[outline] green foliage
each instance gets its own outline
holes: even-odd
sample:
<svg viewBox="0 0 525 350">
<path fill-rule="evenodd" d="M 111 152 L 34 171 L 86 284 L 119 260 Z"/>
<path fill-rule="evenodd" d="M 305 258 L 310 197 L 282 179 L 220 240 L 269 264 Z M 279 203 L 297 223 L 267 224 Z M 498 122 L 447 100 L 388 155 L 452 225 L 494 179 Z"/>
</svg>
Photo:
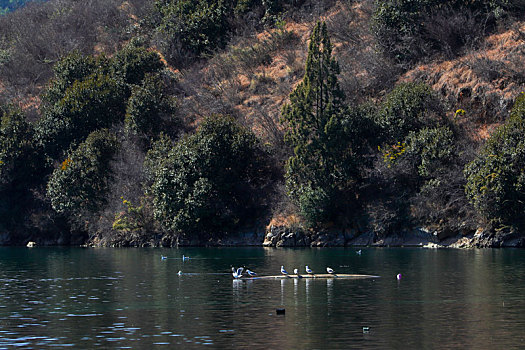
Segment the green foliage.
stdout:
<svg viewBox="0 0 525 350">
<path fill-rule="evenodd" d="M 376 118 L 376 123 L 382 130 L 382 139 L 388 143 L 394 143 L 403 140 L 408 134 L 411 131 L 417 130 L 433 122 L 429 119 L 429 115 L 436 103 L 434 94 L 430 87 L 424 84 L 414 83 L 403 83 L 395 87 L 386 97 Z"/>
<path fill-rule="evenodd" d="M 70 152 L 65 160 L 53 172 L 47 185 L 47 195 L 51 202 L 53 209 L 57 212 L 77 217 L 84 212 L 94 212 L 101 209 L 105 202 L 106 194 L 111 176 L 110 161 L 118 147 L 116 136 L 107 130 L 103 129 L 92 133 L 77 148 Z"/>
<path fill-rule="evenodd" d="M 300 207 L 303 215 L 311 226 L 326 222 L 334 218 L 335 209 L 343 207 L 352 199 L 352 187 L 357 179 L 360 160 L 357 155 L 362 145 L 359 136 L 364 124 L 359 111 L 346 111 L 343 104 L 345 96 L 339 86 L 337 79 L 339 67 L 335 59 L 331 57 L 332 48 L 325 24 L 318 22 L 311 35 L 304 76 L 303 80 L 290 95 L 290 103 L 284 106 L 282 112 L 282 122 L 286 124 L 285 141 L 293 147 L 294 153 L 287 162 L 286 182 L 289 195 Z M 346 192 L 351 192 L 347 197 L 342 195 Z"/>
<path fill-rule="evenodd" d="M 522 227 L 525 223 L 523 216 L 525 209 L 525 141 L 523 137 L 525 133 L 525 94 L 521 94 L 516 101 L 510 117 L 507 122 L 496 130 L 487 141 L 476 158 L 465 167 L 465 174 L 467 181 L 466 192 L 468 197 L 478 211 L 486 218 L 495 223 L 516 225 Z"/>
<path fill-rule="evenodd" d="M 135 46 L 130 44 L 117 52 L 111 61 L 111 68 L 114 73 L 114 76 L 120 76 L 126 84 L 131 84 L 140 85 L 146 74 L 157 73 L 165 67 L 158 54 L 153 51 L 149 51 L 143 47 Z"/>
<path fill-rule="evenodd" d="M 4 0 L 0 1 L 0 15 L 3 15 L 11 11 L 13 11 L 23 6 L 28 2 L 33 1 L 31 0 Z"/>
<path fill-rule="evenodd" d="M 472 13 L 478 26 L 487 24 L 489 17 L 496 18 L 503 16 L 506 11 L 516 11 L 515 7 L 506 0 L 485 1 L 481 0 L 468 1 L 464 0 L 445 1 L 433 0 L 377 0 L 375 9 L 372 18 L 372 30 L 381 49 L 389 55 L 402 62 L 417 60 L 425 55 L 425 49 L 434 46 L 440 46 L 444 43 L 439 42 L 428 32 L 435 29 L 429 27 L 432 16 L 441 12 L 446 13 L 449 17 L 453 14 L 460 15 L 465 12 Z M 475 33 L 465 33 L 468 37 Z M 466 38 L 455 38 L 461 41 Z"/>
<path fill-rule="evenodd" d="M 230 29 L 227 19 L 229 13 L 227 3 L 222 0 L 184 0 L 176 1 L 158 0 L 155 4 L 157 10 L 161 17 L 160 22 L 156 30 L 161 36 L 161 49 L 168 62 L 177 65 L 185 54 L 197 57 L 201 57 L 218 48 L 225 47 Z"/>
<path fill-rule="evenodd" d="M 118 213 L 115 215 L 115 219 L 112 225 L 112 229 L 116 231 L 120 231 L 127 234 L 132 233 L 143 233 L 140 231 L 147 231 L 154 226 L 150 217 L 147 213 L 145 208 L 145 204 L 141 202 L 141 205 L 133 205 L 132 202 L 121 197 L 122 203 L 126 208 L 126 210 Z"/>
<path fill-rule="evenodd" d="M 167 111 L 168 99 L 162 94 L 163 86 L 157 76 L 163 65 L 158 54 L 133 45 L 129 45 L 116 53 L 113 58 L 86 56 L 74 52 L 63 58 L 55 67 L 55 76 L 44 94 L 41 119 L 36 124 L 36 138 L 50 159 L 56 159 L 73 144 L 77 144 L 83 141 L 89 133 L 102 128 L 108 128 L 122 121 L 127 117 L 127 125 L 131 131 L 137 132 L 152 133 L 159 125 L 158 120 L 160 111 Z"/>
<path fill-rule="evenodd" d="M 161 81 L 155 76 L 150 76 L 144 80 L 142 86 L 133 86 L 127 106 L 125 120 L 125 126 L 127 131 L 135 134 L 140 133 L 151 135 L 156 133 L 161 127 L 161 120 L 160 115 L 163 110 L 167 109 L 167 104 L 163 95 L 163 87 Z"/>
<path fill-rule="evenodd" d="M 52 158 L 60 157 L 62 151 L 66 150 L 72 143 L 79 143 L 90 133 L 101 128 L 106 128 L 123 119 L 126 103 L 122 85 L 116 80 L 108 75 L 96 73 L 82 80 L 76 80 L 65 92 L 62 98 L 54 105 L 44 110 L 44 114 L 36 126 L 36 139 L 44 147 L 46 154 Z"/>
<path fill-rule="evenodd" d="M 147 186 L 151 185 L 155 178 L 155 174 L 160 170 L 162 166 L 164 161 L 173 148 L 173 142 L 170 137 L 163 133 L 160 133 L 158 139 L 154 142 L 149 150 L 146 155 L 144 162 L 144 170 L 146 181 Z"/>
<path fill-rule="evenodd" d="M 451 129 L 447 125 L 434 128 L 424 128 L 416 132 L 410 132 L 406 139 L 407 148 L 406 151 L 406 156 L 413 159 L 419 175 L 424 178 L 430 178 L 433 174 L 434 176 L 440 171 L 446 171 L 446 168 L 455 154 L 455 137 Z"/>
<path fill-rule="evenodd" d="M 0 128 L 0 190 L 21 190 L 28 187 L 28 183 L 35 175 L 36 161 L 37 157 L 33 143 L 33 130 L 30 124 L 26 121 L 25 117 L 21 111 L 10 106 L 0 106 L 1 121 Z"/>
<path fill-rule="evenodd" d="M 103 56 L 96 58 L 94 56 L 84 55 L 77 51 L 74 51 L 63 58 L 54 66 L 54 76 L 43 96 L 43 104 L 48 107 L 50 107 L 60 101 L 68 88 L 70 88 L 74 82 L 83 80 L 94 73 L 99 69 L 107 65 L 107 59 Z"/>
<path fill-rule="evenodd" d="M 148 154 L 146 167 L 150 173 L 154 173 L 154 180 L 149 192 L 153 199 L 154 215 L 168 229 L 177 234 L 204 235 L 224 233 L 231 229 L 250 222 L 257 217 L 262 194 L 257 192 L 267 180 L 268 176 L 264 155 L 253 133 L 237 125 L 232 118 L 215 116 L 205 119 L 196 134 L 185 138 L 177 143 L 167 155 L 158 152 L 168 146 L 169 141 L 165 138 L 156 143 L 152 152 Z"/>
</svg>

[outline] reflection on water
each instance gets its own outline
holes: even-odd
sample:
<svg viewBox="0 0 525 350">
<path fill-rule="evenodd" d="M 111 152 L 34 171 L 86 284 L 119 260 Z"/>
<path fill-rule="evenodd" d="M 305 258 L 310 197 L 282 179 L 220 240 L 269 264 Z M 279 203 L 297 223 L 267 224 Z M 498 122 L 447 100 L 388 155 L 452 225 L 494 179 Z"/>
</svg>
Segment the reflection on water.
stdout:
<svg viewBox="0 0 525 350">
<path fill-rule="evenodd" d="M 360 255 L 352 249 L 279 249 L 250 248 L 214 249 L 120 249 L 0 248 L 0 349 L 15 347 L 38 349 L 55 347 L 106 348 L 194 347 L 208 345 L 214 348 L 279 348 L 294 349 L 317 348 L 419 348 L 472 348 L 481 349 L 525 347 L 524 334 L 525 254 L 523 250 L 474 250 L 364 249 Z M 326 266 L 337 266 L 336 273 L 376 274 L 382 278 L 360 280 L 295 278 L 260 280 L 232 280 L 231 267 L 245 265 L 263 275 L 279 275 L 281 266 L 309 266 L 315 271 L 324 271 Z M 286 315 L 276 315 L 276 308 L 286 308 Z M 399 272 L 404 276 L 400 281 L 395 278 Z M 191 259 L 182 260 L 183 254 Z"/>
</svg>

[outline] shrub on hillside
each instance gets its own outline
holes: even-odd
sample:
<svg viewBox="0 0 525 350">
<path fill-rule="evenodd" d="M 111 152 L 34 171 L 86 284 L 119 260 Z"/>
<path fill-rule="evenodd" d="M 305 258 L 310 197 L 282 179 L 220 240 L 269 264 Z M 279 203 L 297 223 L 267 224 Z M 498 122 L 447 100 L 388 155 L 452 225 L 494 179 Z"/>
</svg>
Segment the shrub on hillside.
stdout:
<svg viewBox="0 0 525 350">
<path fill-rule="evenodd" d="M 480 0 L 473 1 L 457 0 L 444 2 L 436 0 L 389 0 L 387 1 L 376 1 L 376 8 L 372 17 L 372 29 L 381 50 L 400 62 L 411 62 L 416 61 L 432 53 L 439 52 L 443 53 L 447 56 L 455 56 L 463 46 L 473 43 L 495 24 L 496 19 L 502 17 L 506 14 L 519 13 L 511 1 L 503 0 L 484 1 Z"/>
<path fill-rule="evenodd" d="M 376 120 L 377 125 L 382 129 L 382 141 L 393 144 L 403 141 L 410 131 L 418 130 L 425 126 L 431 126 L 437 124 L 436 116 L 440 111 L 440 103 L 431 88 L 425 84 L 417 83 L 402 83 L 395 87 L 386 97 L 377 115 Z"/>
<path fill-rule="evenodd" d="M 0 105 L 0 115 L 1 119 L 0 128 L 0 228 L 9 232 L 14 228 L 23 228 L 26 223 L 25 216 L 34 202 L 34 196 L 32 191 L 40 185 L 42 181 L 41 175 L 44 171 L 42 159 L 33 141 L 33 129 L 31 124 L 27 122 L 23 112 L 12 106 Z"/>
<path fill-rule="evenodd" d="M 124 90 L 122 84 L 108 75 L 95 73 L 84 80 L 74 82 L 66 91 L 63 97 L 55 104 L 44 109 L 44 114 L 36 125 L 36 139 L 44 149 L 47 155 L 53 159 L 57 157 L 73 143 L 77 144 L 81 142 L 92 132 L 101 128 L 106 128 L 123 119 L 126 106 L 126 99 L 123 94 Z"/>
<path fill-rule="evenodd" d="M 150 138 L 155 137 L 162 130 L 166 129 L 166 123 L 163 117 L 170 114 L 174 109 L 174 101 L 164 94 L 165 88 L 161 79 L 156 75 L 147 75 L 143 80 L 141 85 L 132 86 L 131 95 L 128 100 L 126 110 L 126 115 L 124 121 L 125 130 L 134 134 L 145 135 Z"/>
<path fill-rule="evenodd" d="M 462 155 L 464 145 L 460 144 L 456 129 L 442 117 L 443 107 L 433 91 L 425 84 L 401 84 L 387 96 L 380 107 L 375 120 L 382 131 L 379 141 L 379 149 L 370 180 L 371 186 L 368 211 L 372 221 L 372 226 L 384 235 L 388 235 L 393 230 L 405 229 L 412 224 L 429 224 L 445 226 L 453 226 L 455 221 L 460 222 L 464 219 L 460 215 L 471 215 L 463 209 L 466 200 L 462 194 L 463 182 L 456 178 L 463 166 Z M 377 196 L 378 191 L 382 196 Z"/>
<path fill-rule="evenodd" d="M 231 28 L 228 22 L 229 10 L 225 1 L 217 0 L 204 0 L 192 1 L 188 0 L 178 1 L 158 0 L 156 4 L 156 10 L 160 16 L 159 22 L 155 30 L 158 38 L 157 42 L 160 49 L 170 64 L 179 66 L 196 57 L 202 57 L 217 49 L 225 46 Z"/>
<path fill-rule="evenodd" d="M 524 226 L 525 222 L 523 215 L 525 208 L 525 142 L 523 138 L 525 132 L 525 94 L 521 94 L 516 101 L 508 121 L 494 132 L 483 147 L 476 159 L 467 165 L 465 169 L 465 175 L 467 179 L 466 193 L 477 210 L 488 220 L 497 224 Z"/>
<path fill-rule="evenodd" d="M 47 194 L 53 208 L 56 212 L 68 215 L 73 223 L 79 224 L 82 215 L 100 210 L 105 203 L 109 180 L 111 179 L 110 162 L 118 147 L 116 136 L 105 129 L 92 132 L 76 149 L 69 152 L 63 161 L 53 172 L 47 184 Z"/>
<path fill-rule="evenodd" d="M 223 234 L 229 231 L 254 222 L 261 213 L 261 209 L 264 202 L 264 187 L 269 181 L 269 172 L 266 157 L 253 133 L 240 126 L 230 117 L 214 116 L 205 119 L 196 133 L 181 140 L 166 154 L 158 150 L 169 148 L 169 140 L 165 138 L 155 144 L 154 149 L 148 155 L 146 161 L 147 173 L 152 174 L 153 182 L 148 191 L 152 198 L 155 217 L 167 229 L 175 234 L 200 235 L 206 237 Z"/>
</svg>

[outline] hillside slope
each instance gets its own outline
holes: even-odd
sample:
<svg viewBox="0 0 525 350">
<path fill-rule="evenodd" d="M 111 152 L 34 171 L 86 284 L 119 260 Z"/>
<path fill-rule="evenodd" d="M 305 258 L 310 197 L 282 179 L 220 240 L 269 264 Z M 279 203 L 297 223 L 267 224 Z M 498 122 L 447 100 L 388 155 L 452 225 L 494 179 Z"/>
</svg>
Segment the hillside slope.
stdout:
<svg viewBox="0 0 525 350">
<path fill-rule="evenodd" d="M 516 169 L 508 170 L 508 178 L 517 179 L 512 188 L 521 188 L 520 147 L 511 136 L 518 133 L 523 112 L 519 96 L 525 89 L 525 20 L 515 6 L 506 6 L 506 16 L 494 15 L 503 8 L 473 8 L 478 2 L 428 3 L 383 23 L 380 16 L 394 8 L 394 2 L 325 0 L 321 1 L 146 1 L 96 0 L 83 7 L 74 1 L 36 3 L 0 18 L 0 110 L 2 117 L 0 168 L 0 232 L 5 232 L 3 244 L 20 244 L 30 239 L 48 244 L 141 245 L 214 244 L 240 232 L 280 231 L 343 233 L 348 241 L 365 232 L 381 240 L 400 232 L 435 232 L 438 239 L 475 233 L 478 228 L 523 230 L 521 220 L 509 221 L 483 211 L 495 198 L 520 204 L 520 191 L 502 195 L 495 184 L 502 169 L 492 169 L 492 183 L 468 185 L 467 167 L 483 157 L 492 134 L 509 138 L 510 157 L 516 157 Z M 337 82 L 346 99 L 330 127 L 322 127 L 302 145 L 284 138 L 293 126 L 281 119 L 283 107 L 291 104 L 290 94 L 303 84 L 313 28 L 325 22 L 332 50 L 330 54 L 340 66 Z M 306 158 L 299 187 L 307 190 L 294 195 L 291 164 L 303 145 L 315 144 L 316 137 L 323 140 L 316 157 Z M 313 221 L 309 213 L 338 210 Z M 388 27 L 393 36 L 383 34 L 385 23 L 402 27 Z M 87 183 L 97 184 L 97 190 L 81 187 Z M 41 176 L 22 176 L 23 172 L 39 172 Z M 465 192 L 479 186 L 479 194 Z M 442 27 L 452 36 L 447 37 L 439 32 Z M 189 233 L 196 226 L 203 232 Z M 478 28 L 467 34 L 465 28 Z"/>
</svg>

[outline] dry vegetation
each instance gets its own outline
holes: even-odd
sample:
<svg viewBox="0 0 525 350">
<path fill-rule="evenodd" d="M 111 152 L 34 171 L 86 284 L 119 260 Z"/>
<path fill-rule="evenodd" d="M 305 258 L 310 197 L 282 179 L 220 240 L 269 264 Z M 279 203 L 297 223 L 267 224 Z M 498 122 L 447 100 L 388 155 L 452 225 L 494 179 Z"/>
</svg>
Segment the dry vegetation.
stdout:
<svg viewBox="0 0 525 350">
<path fill-rule="evenodd" d="M 170 66 L 153 41 L 141 32 L 142 19 L 152 5 L 145 0 L 111 1 L 92 0 L 86 3 L 59 0 L 48 2 L 39 7 L 31 6 L 0 21 L 0 101 L 15 101 L 25 112 L 30 122 L 40 119 L 40 94 L 53 75 L 52 66 L 66 53 L 76 50 L 85 55 L 106 55 L 110 57 L 136 34 L 153 51 L 158 52 L 166 68 L 163 72 L 170 82 L 169 90 L 177 100 L 175 118 L 182 120 L 181 133 L 197 128 L 205 117 L 215 114 L 230 115 L 252 130 L 263 141 L 280 173 L 274 187 L 268 226 L 297 226 L 302 223 L 297 208 L 287 197 L 283 179 L 284 164 L 292 152 L 283 141 L 283 126 L 280 121 L 282 106 L 287 103 L 290 93 L 303 78 L 309 37 L 316 20 L 326 21 L 334 50 L 333 55 L 341 67 L 339 81 L 350 106 L 368 102 L 379 106 L 384 98 L 397 84 L 408 82 L 424 82 L 440 95 L 446 107 L 446 116 L 466 137 L 462 158 L 446 179 L 450 184 L 457 182 L 452 195 L 464 200 L 463 167 L 471 158 L 480 144 L 489 137 L 494 129 L 505 121 L 517 95 L 525 89 L 525 21 L 509 20 L 488 34 L 479 29 L 475 34 L 480 36 L 456 50 L 451 37 L 458 29 L 475 30 L 475 24 L 470 16 L 459 14 L 449 20 L 444 12 L 431 18 L 430 33 L 443 47 L 442 51 L 415 61 L 400 63 L 379 49 L 370 24 L 376 4 L 375 0 L 306 0 L 300 8 L 286 14 L 273 26 L 239 28 L 228 37 L 228 44 L 183 66 Z M 111 202 L 120 204 L 119 210 L 124 210 L 120 200 L 121 194 L 138 206 L 141 200 L 143 175 L 141 166 L 146 150 L 129 144 L 125 151 L 119 153 L 112 165 L 119 175 L 114 179 Z M 386 200 L 380 203 L 372 202 L 380 224 L 397 215 Z M 100 212 L 99 227 L 94 227 L 94 231 L 104 231 L 115 218 L 115 207 Z M 442 193 L 436 190 L 433 196 L 415 198 L 422 203 L 439 203 Z M 35 23 L 28 27 L 19 24 L 27 15 Z M 13 59 L 2 63 L 2 54 L 9 51 Z M 18 40 L 17 50 L 10 51 L 9 43 Z M 457 209 L 457 205 L 448 207 L 444 216 Z M 54 19 L 58 13 L 62 14 L 58 23 Z"/>
</svg>

